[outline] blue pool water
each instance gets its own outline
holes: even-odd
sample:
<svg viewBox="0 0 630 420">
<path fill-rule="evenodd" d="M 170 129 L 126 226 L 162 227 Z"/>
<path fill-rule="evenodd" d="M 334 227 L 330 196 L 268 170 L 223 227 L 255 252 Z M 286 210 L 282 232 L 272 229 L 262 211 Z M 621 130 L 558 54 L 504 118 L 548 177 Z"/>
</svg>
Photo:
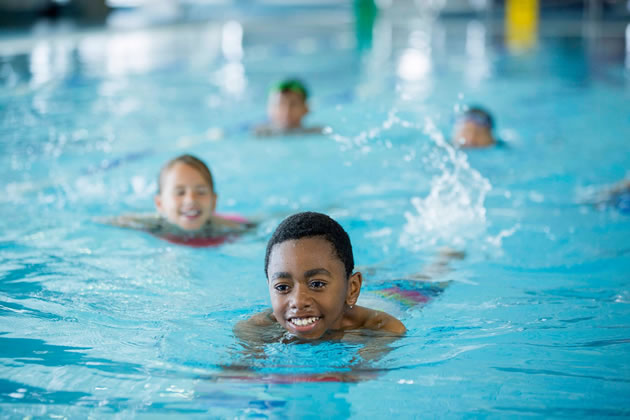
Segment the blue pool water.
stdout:
<svg viewBox="0 0 630 420">
<path fill-rule="evenodd" d="M 278 16 L 158 26 L 145 29 L 88 30 L 26 40 L 7 37 L 0 40 L 0 376 L 0 412 L 3 417 L 280 417 L 502 417 L 506 416 L 593 417 L 630 416 L 630 215 L 613 208 L 597 208 L 584 202 L 591 193 L 623 178 L 630 167 L 630 81 L 625 63 L 624 29 L 604 27 L 594 40 L 543 22 L 536 46 L 519 52 L 505 47 L 500 23 L 477 18 L 437 19 L 414 12 L 383 15 L 374 23 L 372 39 L 357 38 L 350 9 L 315 10 L 297 20 Z M 267 345 L 264 358 L 247 353 L 231 332 L 235 323 L 270 305 L 262 266 L 266 241 L 283 217 L 301 209 L 328 212 L 348 230 L 367 283 L 359 303 L 388 310 L 401 318 L 409 332 L 379 355 L 367 356 L 375 339 L 357 333 L 340 342 Z M 206 159 L 215 174 L 220 211 L 239 213 L 262 222 L 254 232 L 219 248 L 189 248 L 168 243 L 146 234 L 99 225 L 94 218 L 151 210 L 157 172 L 164 161 L 186 151 Z M 287 74 L 307 79 L 313 93 L 309 123 L 328 126 L 325 136 L 256 140 L 246 128 L 264 120 L 267 86 Z M 455 112 L 468 103 L 483 103 L 496 113 L 498 135 L 509 144 L 504 148 L 463 152 L 450 147 L 448 137 Z M 380 286 L 421 273 L 449 285 L 424 306 L 409 306 L 378 293 Z M 450 262 L 450 271 L 436 272 L 432 266 L 444 246 L 466 252 L 466 258 Z"/>
</svg>

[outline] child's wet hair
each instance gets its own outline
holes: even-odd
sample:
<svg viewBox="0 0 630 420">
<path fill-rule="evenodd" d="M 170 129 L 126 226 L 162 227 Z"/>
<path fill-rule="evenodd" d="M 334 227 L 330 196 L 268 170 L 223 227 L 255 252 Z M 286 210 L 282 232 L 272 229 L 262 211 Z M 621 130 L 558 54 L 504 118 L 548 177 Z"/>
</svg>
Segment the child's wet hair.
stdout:
<svg viewBox="0 0 630 420">
<path fill-rule="evenodd" d="M 210 187 L 212 192 L 215 193 L 213 177 L 209 168 L 202 160 L 192 155 L 186 154 L 175 157 L 168 161 L 161 169 L 158 178 L 158 193 L 160 195 L 164 176 L 175 164 L 181 163 L 189 166 L 198 171 Z"/>
<path fill-rule="evenodd" d="M 486 109 L 480 106 L 471 106 L 464 112 L 460 119 L 465 120 L 471 120 L 479 125 L 488 127 L 490 129 L 494 128 L 494 119 L 491 113 Z"/>
<path fill-rule="evenodd" d="M 325 214 L 314 212 L 302 212 L 288 217 L 278 226 L 267 244 L 265 259 L 265 274 L 267 275 L 270 256 L 273 246 L 280 243 L 290 240 L 296 240 L 313 237 L 322 237 L 331 244 L 336 255 L 344 265 L 347 279 L 351 276 L 354 268 L 354 261 L 351 242 L 347 233 L 340 224 Z"/>
</svg>

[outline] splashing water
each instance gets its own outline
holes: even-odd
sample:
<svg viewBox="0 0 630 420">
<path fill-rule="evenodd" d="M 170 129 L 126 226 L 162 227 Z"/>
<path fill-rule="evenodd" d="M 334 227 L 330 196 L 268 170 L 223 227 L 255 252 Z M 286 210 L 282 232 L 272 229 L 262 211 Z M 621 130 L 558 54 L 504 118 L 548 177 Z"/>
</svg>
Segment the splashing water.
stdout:
<svg viewBox="0 0 630 420">
<path fill-rule="evenodd" d="M 437 244 L 461 247 L 465 245 L 466 241 L 478 237 L 486 231 L 486 209 L 484 205 L 485 198 L 492 187 L 489 181 L 469 165 L 466 154 L 455 149 L 445 141 L 444 136 L 437 128 L 430 118 L 426 118 L 422 131 L 430 137 L 437 147 L 423 160 L 425 165 L 435 168 L 436 172 L 431 181 L 431 187 L 428 196 L 410 198 L 414 211 L 405 212 L 406 223 L 400 241 L 401 245 L 417 250 L 427 247 L 433 247 Z"/>
<path fill-rule="evenodd" d="M 361 132 L 354 136 L 345 136 L 334 132 L 330 137 L 340 145 L 341 151 L 352 149 L 365 153 L 370 151 L 370 147 L 378 139 L 386 138 L 386 132 L 399 127 L 406 131 L 406 137 L 412 131 L 414 135 L 420 132 L 431 140 L 433 146 L 420 149 L 418 144 L 410 149 L 399 149 L 405 153 L 402 158 L 406 163 L 421 162 L 421 166 L 416 170 L 431 177 L 429 194 L 425 197 L 415 196 L 410 199 L 413 209 L 403 213 L 406 220 L 399 242 L 403 246 L 416 251 L 433 248 L 437 245 L 463 247 L 467 241 L 474 239 L 482 239 L 483 243 L 500 248 L 503 236 L 510 236 L 513 232 L 504 233 L 497 238 L 483 238 L 487 227 L 485 200 L 488 193 L 492 188 L 491 183 L 469 164 L 466 154 L 452 147 L 430 117 L 425 118 L 424 123 L 416 124 L 399 117 L 397 108 L 392 108 L 387 115 L 387 119 L 378 126 Z"/>
</svg>

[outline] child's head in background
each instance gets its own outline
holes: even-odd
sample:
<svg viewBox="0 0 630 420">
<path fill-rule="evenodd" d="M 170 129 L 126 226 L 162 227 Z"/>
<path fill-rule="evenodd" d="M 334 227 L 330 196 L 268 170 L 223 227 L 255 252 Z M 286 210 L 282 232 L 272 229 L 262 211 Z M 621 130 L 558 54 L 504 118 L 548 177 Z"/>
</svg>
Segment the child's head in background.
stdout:
<svg viewBox="0 0 630 420">
<path fill-rule="evenodd" d="M 304 84 L 299 80 L 295 79 L 288 79 L 280 82 L 273 86 L 270 93 L 268 103 L 268 116 L 271 124 L 275 129 L 284 130 L 288 130 L 297 129 L 302 127 L 302 120 L 309 111 L 307 103 L 308 95 L 308 91 Z"/>
<path fill-rule="evenodd" d="M 492 116 L 486 109 L 476 106 L 474 106 L 465 111 L 462 115 L 458 117 L 453 130 L 453 141 L 456 146 L 468 148 L 476 148 L 492 146 L 496 144 L 496 140 L 492 133 L 494 126 L 494 120 Z"/>
</svg>

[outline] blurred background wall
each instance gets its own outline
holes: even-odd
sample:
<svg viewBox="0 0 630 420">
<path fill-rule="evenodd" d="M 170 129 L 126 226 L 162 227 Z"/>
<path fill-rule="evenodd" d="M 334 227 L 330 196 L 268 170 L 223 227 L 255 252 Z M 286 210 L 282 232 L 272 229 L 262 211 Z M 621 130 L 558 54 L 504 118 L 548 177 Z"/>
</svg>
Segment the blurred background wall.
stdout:
<svg viewBox="0 0 630 420">
<path fill-rule="evenodd" d="M 376 8 L 389 8 L 396 7 L 397 3 L 415 3 L 418 8 L 442 14 L 452 15 L 485 12 L 498 12 L 510 8 L 526 8 L 532 4 L 543 13 L 572 13 L 575 17 L 627 19 L 630 15 L 630 0 L 625 0 L 0 0 L 0 27 L 26 26 L 42 19 L 52 19 L 69 18 L 81 22 L 105 22 L 112 12 L 144 11 L 154 16 L 159 15 L 161 19 L 184 19 L 198 17 L 200 11 L 206 11 L 201 16 L 212 12 L 223 11 L 232 7 L 244 8 L 251 7 L 253 12 L 259 7 L 327 7 L 355 5 L 372 5 Z"/>
</svg>

